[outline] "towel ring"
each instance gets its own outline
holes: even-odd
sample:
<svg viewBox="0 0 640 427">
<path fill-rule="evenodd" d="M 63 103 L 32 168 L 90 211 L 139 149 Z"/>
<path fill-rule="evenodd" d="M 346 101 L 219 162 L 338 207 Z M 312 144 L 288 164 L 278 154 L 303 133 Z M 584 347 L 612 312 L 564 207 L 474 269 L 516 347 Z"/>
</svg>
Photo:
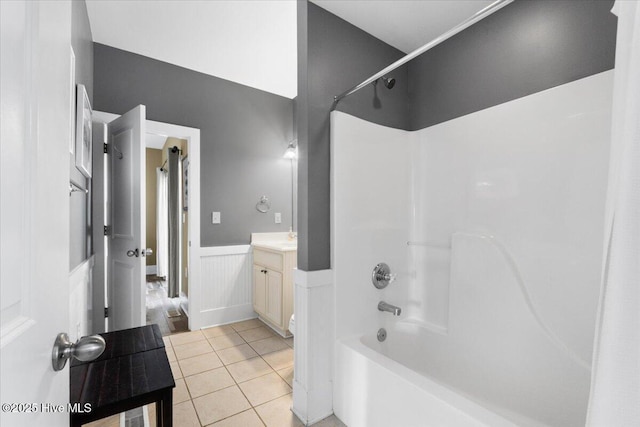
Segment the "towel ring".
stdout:
<svg viewBox="0 0 640 427">
<path fill-rule="evenodd" d="M 260 200 L 256 205 L 256 210 L 257 210 L 262 213 L 266 213 L 270 210 L 271 206 L 271 205 L 267 196 L 263 195 L 260 199 Z"/>
</svg>

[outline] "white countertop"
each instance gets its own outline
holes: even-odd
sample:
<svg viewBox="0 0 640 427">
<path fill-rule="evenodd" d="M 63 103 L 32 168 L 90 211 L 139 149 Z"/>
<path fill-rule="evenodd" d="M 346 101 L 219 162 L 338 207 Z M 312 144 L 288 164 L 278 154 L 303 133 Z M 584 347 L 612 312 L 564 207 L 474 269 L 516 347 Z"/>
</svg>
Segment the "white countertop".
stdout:
<svg viewBox="0 0 640 427">
<path fill-rule="evenodd" d="M 258 242 L 252 243 L 252 247 L 286 252 L 289 251 L 297 251 L 297 241 L 290 242 L 290 241 L 285 242 L 279 241 L 265 241 L 263 242 Z"/>
<path fill-rule="evenodd" d="M 252 233 L 251 245 L 256 248 L 280 251 L 284 252 L 295 251 L 297 250 L 297 239 L 289 239 L 289 233 L 285 232 L 283 233 Z"/>
</svg>

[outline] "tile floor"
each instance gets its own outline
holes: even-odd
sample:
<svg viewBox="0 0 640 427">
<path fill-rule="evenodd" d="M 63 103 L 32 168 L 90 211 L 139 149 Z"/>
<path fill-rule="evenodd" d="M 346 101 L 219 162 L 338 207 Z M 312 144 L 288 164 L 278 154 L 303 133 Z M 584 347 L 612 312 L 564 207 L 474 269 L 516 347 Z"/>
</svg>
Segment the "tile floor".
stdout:
<svg viewBox="0 0 640 427">
<path fill-rule="evenodd" d="M 293 367 L 293 338 L 283 339 L 257 319 L 253 319 L 233 324 L 177 334 L 164 337 L 167 353 L 176 383 L 173 396 L 174 412 L 174 427 L 254 427 L 294 427 L 303 426 L 302 422 L 291 412 Z M 346 427 L 338 418 L 332 416 L 314 425 L 320 427 Z M 114 416 L 98 422 L 89 424 L 90 427 L 119 427 L 118 419 Z M 155 408 L 152 404 L 148 408 L 150 426 L 155 426 Z"/>
</svg>

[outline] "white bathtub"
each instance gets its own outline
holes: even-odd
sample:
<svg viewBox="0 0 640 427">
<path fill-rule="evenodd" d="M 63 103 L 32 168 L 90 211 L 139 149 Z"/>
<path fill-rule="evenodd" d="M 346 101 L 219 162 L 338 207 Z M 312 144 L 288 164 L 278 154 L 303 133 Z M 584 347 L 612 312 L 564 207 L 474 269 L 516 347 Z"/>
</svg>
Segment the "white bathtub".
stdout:
<svg viewBox="0 0 640 427">
<path fill-rule="evenodd" d="M 368 336 L 340 341 L 336 344 L 336 368 L 334 390 L 334 414 L 350 427 L 448 427 L 475 427 L 480 426 L 503 427 L 513 427 L 517 425 L 501 417 L 468 398 L 374 350 L 366 344 Z"/>
<path fill-rule="evenodd" d="M 580 384 L 589 379 L 568 358 L 556 355 L 548 358 L 540 352 L 539 357 L 527 359 L 524 352 L 512 366 L 500 365 L 501 362 L 491 363 L 490 358 L 473 350 L 466 351 L 462 348 L 458 352 L 441 344 L 449 338 L 408 321 L 391 322 L 386 341 L 380 344 L 373 334 L 340 340 L 336 343 L 336 372 L 334 381 L 334 413 L 350 427 L 438 427 L 488 426 L 488 427 L 519 426 L 522 427 L 571 426 L 583 425 L 587 398 L 578 391 L 587 384 Z M 470 358 L 469 351 L 474 351 L 474 356 Z M 556 383 L 556 387 L 550 387 L 549 383 Z"/>
</svg>

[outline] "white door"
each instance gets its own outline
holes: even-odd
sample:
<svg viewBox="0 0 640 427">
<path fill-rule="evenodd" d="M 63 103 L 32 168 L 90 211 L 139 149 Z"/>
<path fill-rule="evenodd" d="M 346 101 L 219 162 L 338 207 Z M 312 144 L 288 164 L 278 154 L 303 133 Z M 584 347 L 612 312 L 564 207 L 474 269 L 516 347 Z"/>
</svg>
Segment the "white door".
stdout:
<svg viewBox="0 0 640 427">
<path fill-rule="evenodd" d="M 146 323 L 145 299 L 146 291 L 145 276 L 146 272 L 144 255 L 146 248 L 145 159 L 145 146 L 144 141 L 146 108 L 140 105 L 108 124 L 108 135 L 110 171 L 110 219 L 111 231 L 108 252 L 109 312 L 109 331 L 141 326 Z"/>
<path fill-rule="evenodd" d="M 68 426 L 69 368 L 56 372 L 52 368 L 51 353 L 56 334 L 69 330 L 69 174 L 71 127 L 70 43 L 71 27 L 71 5 L 69 1 L 43 2 L 0 2 L 1 83 L 0 226 L 0 318 L 0 366 L 2 411 L 0 415 L 0 425 L 16 427 L 29 426 Z M 55 412 L 47 405 L 63 405 L 64 411 Z"/>
</svg>

